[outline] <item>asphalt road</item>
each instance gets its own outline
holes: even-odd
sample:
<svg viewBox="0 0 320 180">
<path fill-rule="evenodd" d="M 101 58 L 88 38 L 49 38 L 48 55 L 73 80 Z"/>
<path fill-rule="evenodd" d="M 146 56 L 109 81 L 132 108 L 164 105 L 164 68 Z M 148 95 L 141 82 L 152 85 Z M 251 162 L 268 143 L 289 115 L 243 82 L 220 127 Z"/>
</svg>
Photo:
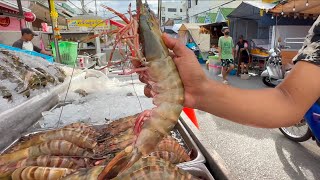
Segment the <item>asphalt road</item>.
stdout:
<svg viewBox="0 0 320 180">
<path fill-rule="evenodd" d="M 320 180 L 320 148 L 312 140 L 302 143 L 295 143 L 285 138 L 278 129 L 264 129 L 248 127 L 231 122 L 201 111 L 197 110 L 197 116 L 200 126 L 200 130 L 202 134 L 210 143 L 211 147 L 217 151 L 225 162 L 227 167 L 233 174 L 236 179 L 247 180 L 263 179 L 282 180 L 292 179 L 299 180 Z M 254 89 L 257 88 L 266 88 L 261 81 L 260 77 L 253 77 L 249 80 L 242 80 L 234 75 L 229 80 L 230 84 L 237 87 Z M 207 72 L 208 76 L 214 79 L 220 79 L 219 77 L 211 75 Z"/>
</svg>

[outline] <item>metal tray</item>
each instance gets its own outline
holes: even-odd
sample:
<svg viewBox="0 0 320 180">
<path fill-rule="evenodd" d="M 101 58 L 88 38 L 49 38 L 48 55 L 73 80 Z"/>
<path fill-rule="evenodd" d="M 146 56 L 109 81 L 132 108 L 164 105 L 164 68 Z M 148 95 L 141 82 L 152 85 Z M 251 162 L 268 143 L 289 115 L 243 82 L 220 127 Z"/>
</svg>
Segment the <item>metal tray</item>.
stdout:
<svg viewBox="0 0 320 180">
<path fill-rule="evenodd" d="M 188 152 L 191 152 L 190 156 L 192 160 L 187 162 L 180 163 L 178 164 L 179 166 L 190 165 L 194 164 L 205 163 L 205 158 L 201 152 L 200 151 L 198 147 L 191 137 L 187 131 L 183 126 L 183 125 L 179 120 L 174 129 L 178 134 L 178 136 L 181 136 L 183 142 Z M 0 154 L 2 154 L 6 152 L 18 143 L 21 138 L 36 134 L 42 132 L 51 130 L 55 130 L 53 128 L 41 129 L 40 129 L 29 128 L 30 131 L 32 129 L 32 132 L 27 132 L 21 135 L 20 138 L 18 138 L 14 141 L 8 146 L 2 150 L 1 150 Z M 98 129 L 104 127 L 102 126 L 106 126 L 106 124 L 103 124 L 99 125 L 93 125 L 94 127 Z"/>
<path fill-rule="evenodd" d="M 185 144 L 188 148 L 188 151 L 191 152 L 190 156 L 192 160 L 187 162 L 180 163 L 178 164 L 179 166 L 190 165 L 194 164 L 205 163 L 206 161 L 204 155 L 203 155 L 198 147 L 187 131 L 179 119 L 178 122 L 175 127 L 174 129 L 175 129 L 178 131 L 182 138 Z"/>
<path fill-rule="evenodd" d="M 194 164 L 190 166 L 186 165 L 184 166 L 180 166 L 180 168 L 188 172 L 194 176 L 204 180 L 215 180 L 205 165 L 201 163 L 197 164 Z"/>
</svg>

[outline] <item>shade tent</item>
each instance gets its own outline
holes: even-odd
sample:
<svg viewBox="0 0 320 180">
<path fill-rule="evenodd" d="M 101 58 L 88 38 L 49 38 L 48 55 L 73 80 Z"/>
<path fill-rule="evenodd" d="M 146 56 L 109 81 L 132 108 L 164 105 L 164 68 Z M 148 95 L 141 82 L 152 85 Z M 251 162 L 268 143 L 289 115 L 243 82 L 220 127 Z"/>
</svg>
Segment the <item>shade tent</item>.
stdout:
<svg viewBox="0 0 320 180">
<path fill-rule="evenodd" d="M 287 0 L 287 2 L 279 4 L 269 11 L 272 13 L 274 13 L 281 14 L 283 11 L 283 14 L 297 13 L 303 15 L 303 16 L 306 15 L 316 16 L 320 14 L 320 0 L 307 0 L 309 1 L 303 0 Z M 308 1 L 308 7 L 306 4 Z"/>
<path fill-rule="evenodd" d="M 260 14 L 260 10 L 263 9 L 271 9 L 275 7 L 276 5 L 277 4 L 263 3 L 265 2 L 247 1 L 243 1 L 239 6 L 230 13 L 227 17 L 230 18 L 236 18 L 245 19 L 258 20 L 261 18 Z"/>
<path fill-rule="evenodd" d="M 179 30 L 182 25 L 183 24 L 174 24 L 174 27 L 173 25 L 172 30 L 176 33 L 178 33 Z"/>
<path fill-rule="evenodd" d="M 210 47 L 210 35 L 208 34 L 200 34 L 200 26 L 205 25 L 202 23 L 185 23 L 181 25 L 178 31 L 178 33 L 180 41 L 186 44 L 187 43 L 189 38 L 191 37 L 198 46 L 201 52 L 208 52 Z"/>
</svg>

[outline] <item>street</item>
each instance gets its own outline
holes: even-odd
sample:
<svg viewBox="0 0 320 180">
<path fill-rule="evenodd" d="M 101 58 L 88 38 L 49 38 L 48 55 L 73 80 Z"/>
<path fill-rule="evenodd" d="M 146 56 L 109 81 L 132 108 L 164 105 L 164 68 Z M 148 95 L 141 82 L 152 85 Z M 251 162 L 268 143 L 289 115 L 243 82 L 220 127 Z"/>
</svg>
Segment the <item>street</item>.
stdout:
<svg viewBox="0 0 320 180">
<path fill-rule="evenodd" d="M 320 179 L 320 149 L 315 142 L 310 140 L 303 143 L 295 143 L 285 138 L 278 129 L 264 129 L 248 127 L 231 122 L 201 111 L 197 110 L 197 117 L 199 122 L 201 135 L 210 142 L 210 146 L 216 150 L 225 162 L 227 167 L 236 179 L 246 180 L 261 179 L 272 179 L 283 180 L 292 179 L 301 180 L 305 179 L 312 180 Z M 257 88 L 266 88 L 259 76 L 251 77 L 250 80 L 242 80 L 238 77 L 232 75 L 229 79 L 230 84 L 237 87 L 254 89 Z M 210 75 L 207 70 L 205 70 L 210 77 L 214 79 L 220 79 L 220 77 Z"/>
</svg>

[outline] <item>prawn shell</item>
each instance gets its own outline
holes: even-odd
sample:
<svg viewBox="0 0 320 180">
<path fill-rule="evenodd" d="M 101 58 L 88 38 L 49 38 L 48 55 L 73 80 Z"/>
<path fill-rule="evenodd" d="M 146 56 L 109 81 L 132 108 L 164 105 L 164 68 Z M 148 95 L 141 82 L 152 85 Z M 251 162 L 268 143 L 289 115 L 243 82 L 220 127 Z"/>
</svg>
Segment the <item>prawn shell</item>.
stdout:
<svg viewBox="0 0 320 180">
<path fill-rule="evenodd" d="M 33 166 L 29 166 L 27 167 L 19 168 L 15 170 L 12 174 L 12 180 L 56 180 L 61 178 L 73 172 L 74 170 L 65 168 L 61 168 L 41 167 Z"/>
</svg>

